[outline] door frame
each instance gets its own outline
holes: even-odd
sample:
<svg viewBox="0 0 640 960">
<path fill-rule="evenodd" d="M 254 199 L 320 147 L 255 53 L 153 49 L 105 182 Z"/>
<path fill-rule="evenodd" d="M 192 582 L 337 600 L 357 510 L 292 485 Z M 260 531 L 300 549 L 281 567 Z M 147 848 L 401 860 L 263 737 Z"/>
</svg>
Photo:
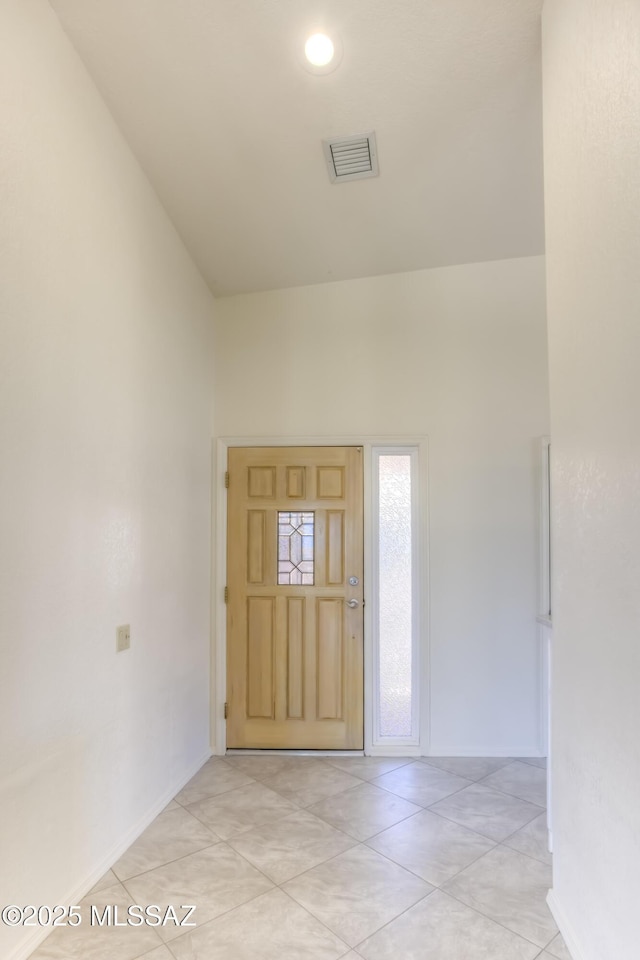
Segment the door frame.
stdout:
<svg viewBox="0 0 640 960">
<path fill-rule="evenodd" d="M 227 610 L 224 598 L 227 562 L 227 500 L 225 482 L 229 447 L 346 446 L 358 446 L 363 448 L 364 570 L 365 595 L 364 622 L 364 754 L 374 756 L 417 756 L 429 754 L 430 730 L 430 600 L 428 550 L 429 539 L 428 468 L 428 441 L 426 436 L 332 436 L 321 437 L 221 437 L 214 441 L 212 473 L 212 501 L 216 509 L 212 511 L 211 646 L 211 748 L 214 755 L 223 756 L 226 752 L 226 722 L 224 716 L 226 693 Z M 419 656 L 417 665 L 420 715 L 419 740 L 417 745 L 374 744 L 374 727 L 376 698 L 374 668 L 373 629 L 375 560 L 373 538 L 373 516 L 372 449 L 378 446 L 417 447 L 420 466 L 418 492 L 418 519 L 417 528 L 420 584 L 419 603 Z"/>
</svg>

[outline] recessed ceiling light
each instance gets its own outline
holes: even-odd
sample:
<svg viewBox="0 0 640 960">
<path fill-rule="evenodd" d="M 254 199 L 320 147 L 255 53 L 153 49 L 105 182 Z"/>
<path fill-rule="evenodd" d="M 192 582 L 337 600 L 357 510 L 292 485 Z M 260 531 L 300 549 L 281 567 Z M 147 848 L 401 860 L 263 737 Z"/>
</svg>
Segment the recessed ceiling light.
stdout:
<svg viewBox="0 0 640 960">
<path fill-rule="evenodd" d="M 329 34 L 323 24 L 308 24 L 306 34 L 299 33 L 296 45 L 298 61 L 305 71 L 316 76 L 331 74 L 338 68 L 341 63 L 343 55 L 343 45 L 340 37 L 332 28 Z"/>
<path fill-rule="evenodd" d="M 319 33 L 315 33 L 308 38 L 305 45 L 305 55 L 308 61 L 313 65 L 317 67 L 327 66 L 333 59 L 335 50 L 334 45 L 330 37 L 325 34 Z"/>
</svg>

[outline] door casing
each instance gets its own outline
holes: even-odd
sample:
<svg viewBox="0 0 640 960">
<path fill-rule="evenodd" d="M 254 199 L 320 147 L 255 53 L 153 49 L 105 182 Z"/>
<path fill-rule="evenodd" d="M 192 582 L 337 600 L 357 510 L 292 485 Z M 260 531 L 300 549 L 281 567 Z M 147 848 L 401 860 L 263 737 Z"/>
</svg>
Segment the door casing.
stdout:
<svg viewBox="0 0 640 960">
<path fill-rule="evenodd" d="M 215 441 L 213 476 L 213 502 L 216 508 L 212 517 L 213 533 L 212 541 L 211 660 L 211 742 L 213 755 L 223 756 L 226 751 L 226 723 L 224 717 L 224 704 L 226 700 L 226 680 L 227 614 L 224 596 L 227 556 L 227 520 L 225 474 L 227 467 L 227 452 L 229 447 L 274 446 L 361 446 L 363 450 L 364 488 L 364 585 L 365 589 L 364 636 L 364 754 L 374 756 L 412 756 L 429 755 L 430 671 L 428 544 L 428 444 L 426 436 L 379 436 L 269 437 L 222 437 Z M 372 541 L 372 449 L 377 446 L 406 446 L 418 447 L 420 463 L 420 487 L 418 494 L 420 509 L 420 562 L 422 571 L 420 661 L 418 665 L 420 700 L 420 742 L 418 746 L 377 745 L 373 742 L 375 699 L 373 669 L 372 620 L 375 598 L 372 594 L 374 545 Z"/>
</svg>

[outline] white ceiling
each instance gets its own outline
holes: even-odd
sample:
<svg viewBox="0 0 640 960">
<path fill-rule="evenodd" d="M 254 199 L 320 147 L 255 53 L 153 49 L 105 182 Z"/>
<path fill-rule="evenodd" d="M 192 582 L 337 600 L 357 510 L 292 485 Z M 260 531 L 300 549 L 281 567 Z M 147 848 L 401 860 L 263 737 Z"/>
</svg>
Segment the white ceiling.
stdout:
<svg viewBox="0 0 640 960">
<path fill-rule="evenodd" d="M 221 295 L 462 263 L 539 254 L 544 250 L 543 217 L 540 45 L 541 0 L 79 0 L 50 0 L 213 292 Z M 328 180 L 321 139 L 361 133 L 377 131 L 380 177 L 332 185 Z M 340 35 L 344 51 L 341 66 L 328 76 L 313 76 L 302 68 L 298 54 L 307 35 L 318 27 Z"/>
</svg>

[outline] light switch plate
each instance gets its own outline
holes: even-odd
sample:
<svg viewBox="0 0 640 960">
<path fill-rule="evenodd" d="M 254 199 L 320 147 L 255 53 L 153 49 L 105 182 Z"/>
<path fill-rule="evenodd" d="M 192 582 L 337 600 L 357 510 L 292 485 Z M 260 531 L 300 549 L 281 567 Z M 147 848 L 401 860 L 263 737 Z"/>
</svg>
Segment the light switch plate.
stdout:
<svg viewBox="0 0 640 960">
<path fill-rule="evenodd" d="M 130 624 L 118 626 L 116 629 L 116 652 L 122 652 L 130 648 Z"/>
</svg>

